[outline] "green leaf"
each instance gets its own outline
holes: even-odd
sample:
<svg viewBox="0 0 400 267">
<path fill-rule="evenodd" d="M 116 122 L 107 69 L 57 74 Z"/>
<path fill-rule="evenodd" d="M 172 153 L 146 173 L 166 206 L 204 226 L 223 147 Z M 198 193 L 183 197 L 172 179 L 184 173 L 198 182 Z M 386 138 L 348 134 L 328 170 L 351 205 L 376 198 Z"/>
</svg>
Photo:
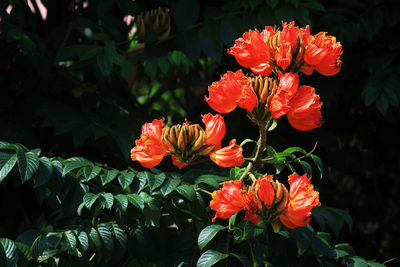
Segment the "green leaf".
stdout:
<svg viewBox="0 0 400 267">
<path fill-rule="evenodd" d="M 2 182 L 12 169 L 17 161 L 17 155 L 13 153 L 1 152 L 0 153 L 0 182 Z"/>
<path fill-rule="evenodd" d="M 19 262 L 21 266 L 24 266 L 28 264 L 26 263 L 32 259 L 31 247 L 23 243 L 19 242 L 14 242 L 14 244 L 17 248 L 19 253 Z M 1 265 L 1 261 L 0 263 Z"/>
<path fill-rule="evenodd" d="M 177 193 L 178 192 L 190 201 L 193 201 L 195 198 L 195 191 L 192 185 L 182 185 L 176 188 Z"/>
<path fill-rule="evenodd" d="M 84 171 L 85 181 L 89 181 L 98 176 L 101 170 L 101 167 L 97 166 L 92 166 L 94 167 L 85 167 Z"/>
<path fill-rule="evenodd" d="M 169 194 L 174 190 L 175 190 L 178 185 L 180 184 L 181 180 L 178 178 L 167 178 L 165 183 L 164 184 L 160 189 L 160 190 L 164 197 L 165 196 Z"/>
<path fill-rule="evenodd" d="M 101 241 L 100 236 L 98 232 L 95 228 L 89 228 L 86 232 L 88 235 L 89 239 L 89 243 L 93 243 L 93 245 L 98 251 L 101 247 Z"/>
<path fill-rule="evenodd" d="M 111 209 L 113 205 L 114 200 L 114 196 L 110 193 L 106 193 L 102 192 L 101 194 L 102 198 L 106 201 L 102 203 L 105 203 L 105 207 L 108 209 Z"/>
<path fill-rule="evenodd" d="M 343 219 L 347 224 L 348 225 L 350 230 L 352 229 L 352 223 L 353 223 L 352 219 L 350 215 L 347 211 L 340 209 L 332 207 L 327 207 L 328 210 L 333 212 Z"/>
<path fill-rule="evenodd" d="M 101 175 L 100 176 L 102 183 L 103 186 L 109 183 L 118 175 L 119 171 L 114 169 L 110 170 L 103 169 L 103 171 Z"/>
<path fill-rule="evenodd" d="M 119 207 L 122 212 L 125 212 L 128 206 L 128 200 L 127 196 L 122 194 L 117 194 L 119 195 L 115 195 L 114 198 L 116 199 L 118 207 Z"/>
<path fill-rule="evenodd" d="M 338 250 L 344 251 L 341 253 L 345 252 L 345 255 L 344 256 L 348 255 L 353 256 L 351 255 L 356 255 L 355 251 L 354 250 L 350 244 L 346 243 L 339 243 L 341 244 L 336 244 L 334 248 Z"/>
<path fill-rule="evenodd" d="M 307 154 L 307 153 L 303 148 L 299 147 L 290 147 L 286 149 L 282 152 L 278 154 L 287 155 L 288 155 L 292 154 L 296 152 L 299 152 L 303 154 Z"/>
<path fill-rule="evenodd" d="M 96 58 L 97 64 L 100 70 L 103 75 L 103 76 L 107 76 L 111 73 L 113 65 L 111 59 L 108 57 L 103 53 L 98 55 L 97 56 Z"/>
<path fill-rule="evenodd" d="M 72 253 L 75 251 L 76 247 L 76 238 L 74 234 L 71 230 L 69 230 L 63 233 L 68 249 L 69 252 Z"/>
<path fill-rule="evenodd" d="M 43 157 L 39 158 L 39 166 L 34 178 L 35 180 L 35 187 L 37 187 L 47 183 L 50 180 L 53 173 L 53 167 L 52 163 L 50 159 L 46 157 Z"/>
<path fill-rule="evenodd" d="M 209 267 L 222 260 L 228 257 L 228 255 L 212 249 L 209 249 L 201 255 L 197 262 L 197 267 Z"/>
<path fill-rule="evenodd" d="M 314 162 L 318 169 L 320 173 L 320 179 L 322 178 L 323 172 L 323 164 L 321 160 L 318 156 L 311 154 L 310 156 Z"/>
<path fill-rule="evenodd" d="M 0 243 L 0 266 L 7 266 L 7 258 L 4 250 L 2 245 Z"/>
<path fill-rule="evenodd" d="M 117 65 L 121 65 L 124 59 L 123 56 L 118 53 L 117 50 L 115 43 L 115 42 L 108 40 L 106 40 L 106 45 L 104 51 L 104 55 L 113 63 Z"/>
<path fill-rule="evenodd" d="M 312 168 L 310 164 L 308 162 L 304 161 L 299 161 L 299 162 L 301 166 L 305 173 L 306 171 L 307 175 L 308 176 L 312 176 Z"/>
<path fill-rule="evenodd" d="M 18 258 L 18 254 L 17 249 L 13 241 L 9 239 L 5 238 L 0 238 L 0 243 L 2 246 L 3 247 L 7 262 L 7 266 L 12 267 L 17 266 Z"/>
<path fill-rule="evenodd" d="M 149 180 L 149 184 L 152 191 L 156 189 L 161 186 L 166 178 L 166 177 L 165 173 L 160 173 L 155 175 L 150 173 L 149 174 L 148 178 Z"/>
<path fill-rule="evenodd" d="M 75 234 L 81 246 L 84 251 L 87 251 L 89 247 L 89 241 L 87 233 L 80 229 L 79 229 L 75 231 Z"/>
<path fill-rule="evenodd" d="M 118 176 L 118 179 L 119 183 L 124 190 L 131 184 L 136 174 L 137 173 L 131 172 L 122 171 Z"/>
<path fill-rule="evenodd" d="M 31 152 L 24 153 L 22 149 L 18 149 L 17 151 L 17 155 L 19 171 L 20 173 L 22 182 L 25 182 L 31 178 L 32 176 L 37 170 L 39 166 L 39 160 L 35 154 Z"/>
<path fill-rule="evenodd" d="M 196 180 L 196 184 L 203 183 L 207 184 L 215 188 L 219 188 L 219 183 L 224 181 L 227 179 L 224 177 L 217 176 L 215 175 L 205 174 L 205 175 L 198 176 L 200 177 Z"/>
<path fill-rule="evenodd" d="M 306 252 L 308 247 L 310 246 L 311 242 L 314 237 L 314 232 L 309 229 L 310 228 L 304 227 L 299 227 L 294 229 L 296 242 L 297 243 L 298 253 L 299 256 Z"/>
<path fill-rule="evenodd" d="M 83 198 L 83 202 L 84 202 L 86 207 L 90 210 L 92 206 L 95 202 L 99 196 L 98 194 L 94 194 L 89 192 L 85 194 Z"/>
<path fill-rule="evenodd" d="M 83 160 L 70 161 L 66 162 L 67 161 L 61 162 L 64 163 L 64 167 L 63 169 L 62 176 L 64 176 L 68 173 L 69 173 L 74 170 L 78 168 L 85 167 L 83 166 L 93 165 L 92 163 L 85 159 L 81 159 Z M 77 158 L 76 158 L 74 159 L 79 159 Z"/>
<path fill-rule="evenodd" d="M 109 226 L 111 229 L 115 238 L 117 241 L 120 247 L 126 249 L 127 243 L 127 236 L 124 230 L 120 228 L 117 224 L 113 223 L 110 223 Z"/>
<path fill-rule="evenodd" d="M 99 234 L 105 245 L 105 246 L 108 250 L 112 250 L 113 246 L 114 246 L 111 232 L 109 228 L 106 225 L 102 224 L 98 226 L 97 230 Z"/>
<path fill-rule="evenodd" d="M 143 211 L 144 207 L 144 201 L 139 195 L 135 194 L 131 194 L 127 195 L 127 198 L 129 202 L 138 208 Z"/>
<path fill-rule="evenodd" d="M 347 259 L 347 263 L 346 261 L 348 267 L 368 267 L 368 264 L 366 260 L 362 258 L 357 256 L 353 256 L 353 257 Z"/>
<path fill-rule="evenodd" d="M 179 0 L 176 4 L 174 14 L 175 20 L 177 24 L 180 29 L 186 29 L 193 25 L 197 22 L 199 15 L 199 5 L 197 0 Z"/>
<path fill-rule="evenodd" d="M 369 266 L 374 267 L 385 267 L 385 265 L 374 261 L 367 261 L 368 267 L 371 267 Z"/>
<path fill-rule="evenodd" d="M 201 231 L 198 237 L 198 245 L 201 251 L 210 241 L 211 241 L 220 230 L 228 228 L 226 227 L 221 225 L 215 224 L 213 225 L 208 226 Z"/>
</svg>

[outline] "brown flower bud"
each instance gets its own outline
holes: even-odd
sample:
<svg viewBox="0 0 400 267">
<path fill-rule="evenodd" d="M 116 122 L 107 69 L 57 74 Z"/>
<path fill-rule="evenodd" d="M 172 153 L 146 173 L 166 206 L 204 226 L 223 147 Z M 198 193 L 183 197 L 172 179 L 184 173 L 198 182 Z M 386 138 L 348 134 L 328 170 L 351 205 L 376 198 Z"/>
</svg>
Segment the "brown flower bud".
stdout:
<svg viewBox="0 0 400 267">
<path fill-rule="evenodd" d="M 169 14 L 168 15 L 169 9 L 160 7 L 157 9 L 151 10 L 138 15 L 137 22 L 138 33 L 139 37 L 143 39 L 148 41 L 159 40 L 165 40 L 169 36 L 171 24 Z"/>
</svg>

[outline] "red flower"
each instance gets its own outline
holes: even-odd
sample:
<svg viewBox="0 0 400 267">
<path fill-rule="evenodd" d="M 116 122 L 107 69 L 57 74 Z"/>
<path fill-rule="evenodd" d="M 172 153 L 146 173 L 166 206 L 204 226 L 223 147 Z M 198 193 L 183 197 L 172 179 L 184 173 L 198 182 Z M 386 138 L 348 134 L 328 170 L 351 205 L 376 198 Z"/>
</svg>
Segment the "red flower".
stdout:
<svg viewBox="0 0 400 267">
<path fill-rule="evenodd" d="M 226 219 L 243 209 L 242 194 L 246 193 L 242 188 L 242 184 L 240 180 L 237 180 L 233 182 L 225 182 L 220 190 L 214 191 L 212 194 L 212 199 L 210 203 L 211 209 L 217 211 L 212 221 L 214 221 L 218 218 Z"/>
<path fill-rule="evenodd" d="M 234 72 L 229 71 L 221 77 L 220 81 L 214 83 L 208 87 L 209 97 L 205 97 L 205 101 L 216 111 L 222 113 L 228 113 L 234 110 L 238 105 L 242 108 L 247 109 L 250 113 L 258 103 L 257 97 L 254 93 L 249 85 L 248 78 L 243 74 L 241 70 L 239 70 L 234 73 Z"/>
<path fill-rule="evenodd" d="M 290 189 L 289 194 L 289 202 L 287 207 L 281 215 L 280 219 L 287 227 L 292 228 L 307 226 L 309 224 L 311 212 L 310 212 L 312 208 L 316 206 L 320 206 L 319 196 L 318 192 L 314 191 L 313 186 L 310 182 L 311 178 L 308 179 L 306 174 L 300 177 L 294 172 L 289 178 Z"/>
<path fill-rule="evenodd" d="M 234 56 L 238 63 L 244 67 L 249 68 L 255 73 L 261 75 L 268 76 L 272 73 L 273 65 L 271 62 L 271 54 L 268 47 L 265 42 L 266 38 L 273 32 L 271 27 L 271 29 L 267 28 L 260 34 L 257 30 L 250 30 L 243 34 L 243 38 L 240 38 L 235 41 L 235 45 L 227 52 Z"/>
<path fill-rule="evenodd" d="M 293 21 L 288 24 L 286 22 L 282 22 L 283 29 L 282 30 L 280 36 L 282 44 L 283 43 L 288 43 L 290 44 L 290 48 L 293 48 L 296 44 L 298 36 L 298 28 L 294 26 L 295 22 Z"/>
<path fill-rule="evenodd" d="M 320 110 L 323 103 L 319 101 L 319 95 L 315 94 L 315 89 L 309 86 L 304 86 L 298 87 L 299 79 L 297 74 L 286 73 L 283 75 L 279 75 L 280 82 L 277 92 L 271 100 L 270 111 L 273 118 L 277 119 L 286 114 L 289 122 L 296 129 L 303 131 L 309 131 L 322 125 L 322 115 Z"/>
<path fill-rule="evenodd" d="M 257 182 L 259 186 L 258 191 L 258 197 L 264 202 L 266 206 L 270 207 L 272 205 L 275 198 L 275 192 L 271 184 L 272 176 L 270 175 L 266 175 L 263 177 L 258 179 Z"/>
<path fill-rule="evenodd" d="M 342 53 L 342 47 L 340 43 L 336 42 L 336 38 L 333 36 L 326 36 L 326 32 L 320 32 L 314 36 L 310 36 L 307 40 L 307 44 L 305 46 L 304 61 L 308 64 L 314 66 L 317 71 L 322 74 L 329 76 L 337 74 L 340 71 L 342 62 L 338 59 Z"/>
<path fill-rule="evenodd" d="M 297 93 L 299 83 L 299 79 L 298 75 L 288 72 L 283 75 L 279 72 L 279 84 L 277 92 L 273 97 L 271 101 L 270 108 L 271 115 L 276 119 L 277 119 L 284 115 L 288 113 L 290 109 L 289 104 L 294 95 Z"/>
<path fill-rule="evenodd" d="M 276 63 L 276 64 L 282 68 L 284 70 L 290 65 L 292 58 L 290 43 L 283 43 L 281 44 L 280 44 L 278 49 L 275 52 L 274 59 L 275 57 Z"/>
<path fill-rule="evenodd" d="M 319 102 L 319 95 L 315 95 L 315 89 L 309 86 L 302 86 L 298 89 L 297 93 L 290 102 L 290 110 L 287 115 L 288 120 L 291 125 L 295 128 L 302 131 L 308 131 L 321 126 L 322 122 L 322 115 L 320 110 L 323 102 Z"/>
<path fill-rule="evenodd" d="M 205 125 L 206 137 L 206 144 L 209 145 L 213 145 L 220 146 L 221 141 L 223 138 L 225 134 L 226 130 L 225 126 L 224 119 L 221 115 L 218 114 L 214 116 L 212 114 L 208 113 L 208 114 L 202 116 L 202 119 Z"/>
<path fill-rule="evenodd" d="M 236 144 L 236 140 L 234 139 L 230 141 L 229 146 L 220 149 L 216 149 L 210 153 L 210 159 L 219 166 L 224 167 L 228 167 L 241 166 L 244 162 L 244 158 L 242 154 L 243 148 Z"/>
<path fill-rule="evenodd" d="M 134 161 L 138 161 L 143 167 L 150 168 L 155 166 L 159 164 L 166 155 L 167 147 L 161 142 L 162 128 L 164 124 L 163 120 L 153 120 L 153 123 L 145 123 L 142 127 L 142 131 L 141 138 L 135 141 L 136 145 L 135 147 L 131 149 L 131 159 Z"/>
<path fill-rule="evenodd" d="M 188 166 L 188 164 L 183 162 L 181 162 L 181 160 L 177 157 L 175 155 L 171 155 L 172 160 L 172 164 L 176 166 L 180 169 L 184 168 L 182 167 Z"/>
</svg>

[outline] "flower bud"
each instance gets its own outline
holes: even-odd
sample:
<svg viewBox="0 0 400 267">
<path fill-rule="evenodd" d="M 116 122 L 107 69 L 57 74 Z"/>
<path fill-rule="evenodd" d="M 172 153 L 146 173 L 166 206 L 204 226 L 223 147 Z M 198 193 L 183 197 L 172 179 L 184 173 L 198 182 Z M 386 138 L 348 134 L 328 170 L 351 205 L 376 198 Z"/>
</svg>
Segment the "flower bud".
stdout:
<svg viewBox="0 0 400 267">
<path fill-rule="evenodd" d="M 149 41 L 160 40 L 165 40 L 169 36 L 170 30 L 170 19 L 167 8 L 163 8 L 159 7 L 160 8 L 152 10 L 139 14 L 137 20 L 138 35 L 141 39 Z"/>
</svg>

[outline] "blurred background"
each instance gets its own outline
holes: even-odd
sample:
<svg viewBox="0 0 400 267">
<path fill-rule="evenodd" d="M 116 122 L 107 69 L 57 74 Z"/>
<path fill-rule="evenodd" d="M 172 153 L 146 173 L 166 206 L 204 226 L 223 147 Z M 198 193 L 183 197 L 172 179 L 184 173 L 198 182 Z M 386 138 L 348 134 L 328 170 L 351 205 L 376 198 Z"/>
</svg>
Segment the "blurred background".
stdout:
<svg viewBox="0 0 400 267">
<path fill-rule="evenodd" d="M 323 103 L 324 126 L 309 132 L 299 132 L 290 127 L 285 118 L 280 119 L 278 127 L 268 136 L 268 142 L 279 152 L 289 146 L 301 146 L 309 152 L 318 140 L 315 152 L 323 161 L 324 169 L 322 181 L 315 175 L 313 182 L 319 190 L 322 203 L 349 211 L 353 219 L 353 229 L 344 230 L 337 240 L 351 243 L 359 255 L 383 262 L 399 256 L 400 216 L 399 197 L 400 183 L 398 177 L 400 162 L 397 153 L 400 148 L 399 107 L 400 85 L 400 67 L 399 2 L 387 0 L 259 0 L 203 1 L 195 0 L 161 1 L 101 0 L 94 1 L 66 0 L 52 1 L 48 0 L 0 1 L 0 140 L 23 144 L 30 148 L 40 148 L 43 155 L 67 157 L 80 156 L 121 169 L 131 166 L 136 169 L 141 169 L 139 164 L 130 160 L 129 153 L 140 133 L 141 125 L 156 118 L 165 118 L 166 122 L 180 123 L 186 118 L 194 123 L 201 123 L 201 114 L 213 112 L 204 101 L 208 86 L 228 70 L 234 71 L 240 68 L 233 57 L 225 53 L 245 31 L 256 28 L 261 30 L 268 25 L 281 26 L 281 21 L 295 21 L 297 26 L 311 25 L 311 35 L 323 31 L 338 38 L 344 48 L 342 71 L 331 78 L 317 74 L 301 77 L 301 84 L 314 86 Z M 0 208 L 7 218 L 0 226 L 1 236 L 15 237 L 39 212 L 36 206 L 31 208 L 30 199 L 35 197 L 29 187 L 22 186 L 10 191 L 13 179 L 0 184 Z M 239 143 L 247 137 L 257 139 L 257 130 L 241 111 L 237 110 L 226 115 L 227 135 L 224 142 L 236 137 Z M 168 158 L 158 167 L 163 170 L 175 170 Z M 21 196 L 25 202 L 12 201 Z M 251 153 L 245 146 L 245 154 Z"/>
</svg>

